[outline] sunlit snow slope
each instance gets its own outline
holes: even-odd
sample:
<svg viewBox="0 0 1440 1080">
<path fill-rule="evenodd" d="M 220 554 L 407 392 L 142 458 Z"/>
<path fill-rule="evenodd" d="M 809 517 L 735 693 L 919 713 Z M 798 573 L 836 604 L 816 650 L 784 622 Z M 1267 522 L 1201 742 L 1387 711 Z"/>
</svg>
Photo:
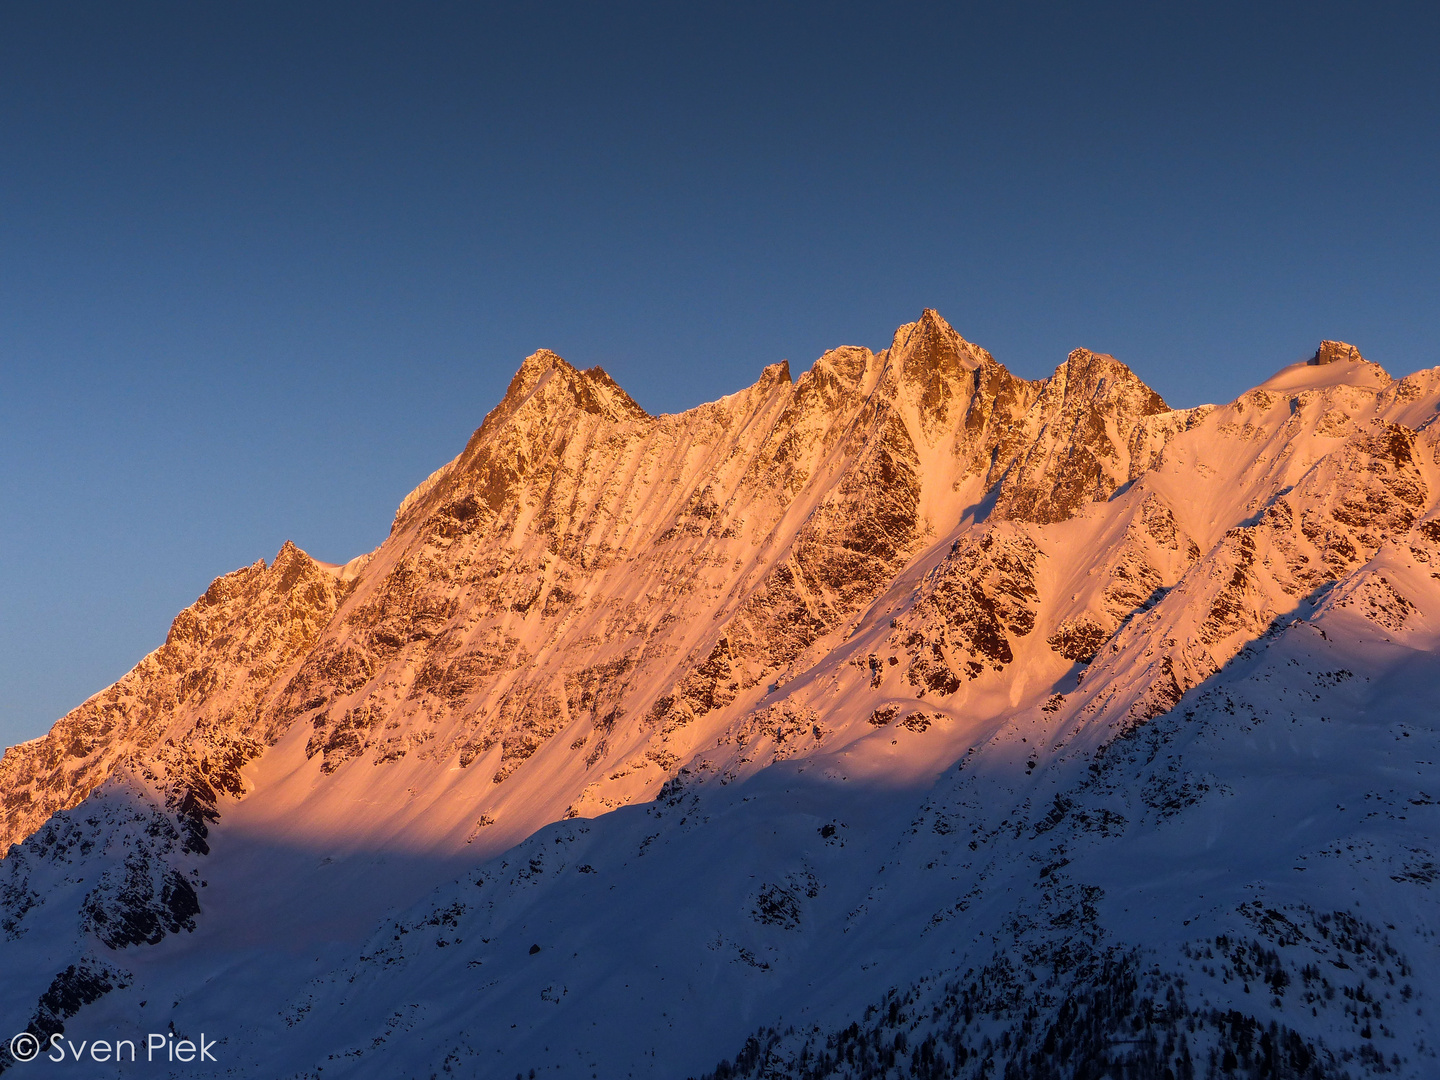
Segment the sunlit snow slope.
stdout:
<svg viewBox="0 0 1440 1080">
<path fill-rule="evenodd" d="M 84 1040 L 153 1029 L 218 1038 L 216 1070 L 235 1076 L 1094 1076 L 1435 1076 L 1437 715 L 1440 683 L 1440 370 L 1397 380 L 1335 341 L 1226 406 L 1174 411 L 1115 359 L 1077 349 L 1048 380 L 1022 381 L 928 310 L 884 351 L 835 349 L 796 381 L 778 364 L 747 390 L 679 415 L 650 417 L 602 372 L 535 353 L 461 454 L 407 497 L 383 546 L 342 568 L 317 564 L 296 547 L 218 580 L 136 670 L 0 761 L 8 855 L 0 865 L 0 1008 L 11 1029 Z"/>
</svg>

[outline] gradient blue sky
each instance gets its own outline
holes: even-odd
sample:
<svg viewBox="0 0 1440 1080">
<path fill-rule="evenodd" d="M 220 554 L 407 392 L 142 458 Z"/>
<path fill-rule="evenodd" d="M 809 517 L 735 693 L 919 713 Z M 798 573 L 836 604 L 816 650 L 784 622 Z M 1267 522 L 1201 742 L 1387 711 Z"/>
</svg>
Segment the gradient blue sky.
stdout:
<svg viewBox="0 0 1440 1080">
<path fill-rule="evenodd" d="M 834 344 L 887 345 L 893 328 L 931 306 L 1021 375 L 1043 376 L 1079 344 L 1117 355 L 1177 406 L 1227 399 L 1332 336 L 1350 341 L 1397 374 L 1440 364 L 1440 14 L 1427 5 L 1020 5 L 734 6 L 248 4 L 45 4 L 0 6 L 0 745 L 34 735 L 162 642 L 171 617 L 219 574 L 273 553 L 289 537 L 321 559 L 341 562 L 380 543 L 403 493 L 462 447 L 525 354 L 549 346 L 579 365 L 602 364 L 650 411 L 678 410 L 749 384 L 764 364 L 788 357 L 797 371 Z"/>
</svg>

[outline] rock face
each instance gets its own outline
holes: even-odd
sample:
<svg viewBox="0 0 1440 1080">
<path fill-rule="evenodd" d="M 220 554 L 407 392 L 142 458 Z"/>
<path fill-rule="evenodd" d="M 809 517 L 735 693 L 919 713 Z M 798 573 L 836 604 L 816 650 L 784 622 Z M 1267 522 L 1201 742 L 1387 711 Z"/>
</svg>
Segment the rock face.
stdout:
<svg viewBox="0 0 1440 1080">
<path fill-rule="evenodd" d="M 1434 726 L 1382 686 L 1431 687 L 1440 615 L 1440 372 L 1393 379 L 1338 342 L 1227 405 L 1174 411 L 1115 358 L 1078 348 L 1045 380 L 1020 379 L 928 309 L 881 350 L 835 348 L 797 378 L 775 364 L 752 387 L 678 415 L 650 416 L 604 373 L 535 352 L 459 455 L 406 496 L 384 545 L 342 569 L 320 565 L 295 547 L 217 580 L 133 672 L 0 760 L 6 843 L 0 878 L 5 1014 L 46 1033 L 97 1002 L 141 1022 L 145 1000 L 172 1000 L 176 1024 L 230 1024 L 236 1075 L 290 1075 L 344 1059 L 357 1075 L 393 1075 L 397 1032 L 420 1031 L 429 1072 L 545 1067 L 606 1075 L 988 1075 L 1093 1075 L 1122 1043 L 1135 1075 L 1423 1075 L 1434 1057 L 1411 1005 L 1433 992 L 1434 942 L 1399 916 L 1337 910 L 1318 866 L 1343 866 L 1378 910 L 1433 912 Z M 1354 834 L 1331 794 L 1413 811 Z M 1403 769 L 1376 750 L 1375 715 L 1397 717 L 1384 737 L 1413 751 Z M 224 955 L 235 992 L 215 990 L 198 955 Z M 1256 851 L 1244 839 L 1261 808 L 1276 821 Z M 1363 955 L 1363 987 L 1334 981 Z"/>
<path fill-rule="evenodd" d="M 1325 340 L 1320 343 L 1315 354 L 1307 363 L 1316 366 L 1327 365 L 1338 361 L 1359 362 L 1363 359 L 1358 349 L 1347 343 L 1329 340 Z"/>
<path fill-rule="evenodd" d="M 1053 377 L 1044 383 L 1036 401 L 1020 421 L 1022 449 L 1007 466 L 995 511 L 1005 517 L 1041 523 L 1064 521 L 1089 502 L 1106 499 L 1121 485 L 1147 468 L 1152 432 L 1158 430 L 1150 419 L 1170 412 L 1164 401 L 1114 358 L 1079 349 L 1072 352 Z"/>
<path fill-rule="evenodd" d="M 26 838 L 54 813 L 75 806 L 124 764 L 138 758 L 155 761 L 183 792 L 179 796 L 214 804 L 215 792 L 241 793 L 239 766 L 262 749 L 255 722 L 272 684 L 311 647 L 351 585 L 288 542 L 268 568 L 263 560 L 215 580 L 203 596 L 176 617 L 165 642 L 122 679 L 63 717 L 45 737 L 8 749 L 0 760 L 0 790 L 3 794 L 3 848 Z M 196 827 L 197 843 L 203 838 L 203 823 Z"/>
</svg>

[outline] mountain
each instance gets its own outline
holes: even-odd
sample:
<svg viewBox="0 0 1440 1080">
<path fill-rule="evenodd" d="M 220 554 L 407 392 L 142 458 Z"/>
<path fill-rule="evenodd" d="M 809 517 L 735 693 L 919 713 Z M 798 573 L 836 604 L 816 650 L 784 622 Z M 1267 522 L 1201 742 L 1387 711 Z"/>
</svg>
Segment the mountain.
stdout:
<svg viewBox="0 0 1440 1080">
<path fill-rule="evenodd" d="M 318 563 L 295 546 L 217 580 L 133 672 L 0 760 L 7 856 L 0 863 L 1 1007 L 12 1028 L 81 1041 L 157 1031 L 216 1040 L 217 1067 L 234 1076 L 1084 1076 L 1425 1077 L 1436 1071 L 1436 750 L 1440 668 L 1440 369 L 1397 380 L 1336 341 L 1225 406 L 1173 411 L 1119 360 L 1079 348 L 1046 380 L 1021 380 L 928 309 L 883 351 L 836 348 L 796 379 L 780 363 L 743 391 L 678 415 L 650 416 L 599 368 L 581 372 L 547 350 L 530 355 L 462 452 L 403 500 L 385 544 L 341 568 Z"/>
</svg>

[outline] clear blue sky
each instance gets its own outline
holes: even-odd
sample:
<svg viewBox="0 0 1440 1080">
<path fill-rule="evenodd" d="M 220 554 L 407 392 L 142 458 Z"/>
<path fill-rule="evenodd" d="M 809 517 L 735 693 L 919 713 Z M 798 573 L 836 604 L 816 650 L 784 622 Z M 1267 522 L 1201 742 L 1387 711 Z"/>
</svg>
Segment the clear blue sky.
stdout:
<svg viewBox="0 0 1440 1080">
<path fill-rule="evenodd" d="M 0 744 L 33 736 L 162 641 L 171 618 L 218 574 L 273 553 L 289 537 L 321 559 L 343 561 L 380 543 L 402 494 L 462 447 L 525 354 L 545 345 L 582 366 L 602 364 L 651 411 L 678 410 L 749 384 L 764 364 L 788 357 L 797 371 L 835 344 L 887 345 L 892 329 L 930 305 L 1021 375 L 1043 376 L 1079 344 L 1118 355 L 1177 406 L 1228 398 L 1334 336 L 1400 373 L 1440 364 L 1440 15 L 1427 5 L 979 5 L 697 6 L 358 4 L 42 4 L 0 6 Z"/>
</svg>

